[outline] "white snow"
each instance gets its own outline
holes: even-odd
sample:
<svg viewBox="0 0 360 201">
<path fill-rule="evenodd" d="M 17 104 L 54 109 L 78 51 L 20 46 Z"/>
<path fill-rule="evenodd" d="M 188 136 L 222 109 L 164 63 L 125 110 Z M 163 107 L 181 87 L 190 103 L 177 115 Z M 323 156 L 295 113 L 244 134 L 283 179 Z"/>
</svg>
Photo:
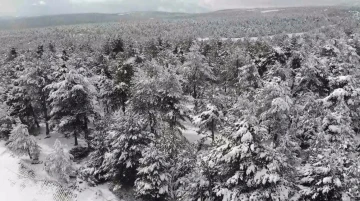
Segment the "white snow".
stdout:
<svg viewBox="0 0 360 201">
<path fill-rule="evenodd" d="M 223 41 L 227 41 L 229 40 L 233 42 L 242 41 L 242 42 L 246 40 L 244 39 L 247 39 L 252 42 L 256 42 L 260 38 L 267 38 L 272 39 L 272 38 L 277 35 L 267 35 L 269 36 L 253 37 L 248 37 L 232 38 L 226 38 L 224 37 L 220 39 Z M 291 33 L 287 34 L 289 38 L 292 38 L 297 36 L 301 36 L 305 34 L 305 32 L 300 32 L 298 33 Z M 208 37 L 204 37 L 206 38 L 197 38 L 197 41 L 202 42 L 209 41 L 212 39 Z"/>
<path fill-rule="evenodd" d="M 288 111 L 290 108 L 289 104 L 282 98 L 275 98 L 272 102 L 272 107 L 273 107 L 275 111 L 273 112 L 284 111 Z"/>
<path fill-rule="evenodd" d="M 265 10 L 261 11 L 261 13 L 265 13 L 276 12 L 281 11 L 277 9 L 273 9 L 275 10 Z"/>
<path fill-rule="evenodd" d="M 329 131 L 336 133 L 341 134 L 341 127 L 335 125 L 331 125 L 328 127 Z"/>
<path fill-rule="evenodd" d="M 339 178 L 336 178 L 334 181 L 335 185 L 339 187 L 343 186 L 342 185 L 342 184 Z"/>
<path fill-rule="evenodd" d="M 20 167 L 20 159 L 14 157 L 9 153 L 5 147 L 3 141 L 0 145 L 0 176 L 1 180 L 0 185 L 0 200 L 5 201 L 9 200 L 16 201 L 25 201 L 29 200 L 46 201 L 52 201 L 52 196 L 54 192 L 53 190 L 47 190 L 47 192 L 42 192 L 42 187 L 37 185 L 29 179 L 20 177 L 16 171 L 18 171 Z"/>
<path fill-rule="evenodd" d="M 253 137 L 250 132 L 246 132 L 245 135 L 242 136 L 241 141 L 242 142 L 252 142 L 253 141 Z"/>
<path fill-rule="evenodd" d="M 187 129 L 183 129 L 181 130 L 183 135 L 188 141 L 192 143 L 196 142 L 200 140 L 204 137 L 206 136 L 199 134 L 198 133 L 199 128 L 195 126 L 189 121 L 184 121 L 186 122 L 182 122 L 184 126 Z"/>
<path fill-rule="evenodd" d="M 323 182 L 324 184 L 328 184 L 332 183 L 332 177 L 325 177 L 324 179 L 323 177 Z"/>
<path fill-rule="evenodd" d="M 335 97 L 343 97 L 349 94 L 348 93 L 348 92 L 341 88 L 337 89 L 335 89 L 330 96 Z"/>
</svg>

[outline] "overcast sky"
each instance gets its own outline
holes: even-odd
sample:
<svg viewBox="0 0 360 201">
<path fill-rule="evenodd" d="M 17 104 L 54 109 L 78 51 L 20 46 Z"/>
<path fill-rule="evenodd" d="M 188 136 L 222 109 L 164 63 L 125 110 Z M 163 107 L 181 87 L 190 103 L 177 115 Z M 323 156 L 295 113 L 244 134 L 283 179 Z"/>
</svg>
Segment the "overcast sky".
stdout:
<svg viewBox="0 0 360 201">
<path fill-rule="evenodd" d="M 24 16 L 45 15 L 54 14 L 77 13 L 91 12 L 106 13 L 115 13 L 135 11 L 159 11 L 182 12 L 199 12 L 224 9 L 235 8 L 271 7 L 301 6 L 322 5 L 336 5 L 340 3 L 345 3 L 359 0 L 0 0 L 0 15 L 15 16 Z"/>
</svg>

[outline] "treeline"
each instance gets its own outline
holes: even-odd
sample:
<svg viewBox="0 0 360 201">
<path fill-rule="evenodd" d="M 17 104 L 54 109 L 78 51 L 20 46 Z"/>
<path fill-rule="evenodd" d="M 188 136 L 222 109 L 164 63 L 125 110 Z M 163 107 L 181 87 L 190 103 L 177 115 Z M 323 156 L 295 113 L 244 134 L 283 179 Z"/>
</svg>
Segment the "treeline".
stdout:
<svg viewBox="0 0 360 201">
<path fill-rule="evenodd" d="M 56 43 L 58 47 L 70 42 L 75 43 L 84 43 L 87 41 L 91 41 L 90 45 L 95 49 L 101 46 L 107 38 L 114 38 L 114 35 L 120 35 L 123 40 L 142 43 L 160 37 L 166 40 L 181 42 L 190 38 L 228 38 L 257 37 L 280 34 L 291 33 L 302 33 L 325 27 L 338 25 L 342 26 L 346 25 L 356 29 L 356 24 L 352 25 L 349 20 L 355 13 L 348 12 L 355 9 L 340 7 L 305 7 L 303 8 L 283 8 L 276 12 L 263 13 L 259 10 L 246 10 L 246 9 L 222 11 L 202 14 L 181 16 L 173 18 L 161 17 L 154 17 L 155 19 L 139 19 L 129 17 L 129 19 L 122 19 L 113 23 L 87 24 L 31 29 L 25 29 L 10 31 L 1 31 L 1 38 L 2 48 L 0 48 L 1 54 L 6 54 L 8 50 L 13 47 L 18 47 L 18 49 L 32 49 L 41 43 Z M 52 18 L 44 17 L 43 21 L 47 21 Z M 41 24 L 41 18 L 36 23 Z"/>
</svg>

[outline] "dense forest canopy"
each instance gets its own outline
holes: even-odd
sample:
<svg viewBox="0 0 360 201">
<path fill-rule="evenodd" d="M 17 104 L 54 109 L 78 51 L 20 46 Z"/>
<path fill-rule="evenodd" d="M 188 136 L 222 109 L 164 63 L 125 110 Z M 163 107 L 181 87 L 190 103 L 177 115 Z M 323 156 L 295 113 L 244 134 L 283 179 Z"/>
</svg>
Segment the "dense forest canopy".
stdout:
<svg viewBox="0 0 360 201">
<path fill-rule="evenodd" d="M 33 136 L 37 127 L 45 126 L 47 138 L 61 135 L 74 139 L 75 148 L 71 150 L 72 155 L 65 152 L 60 142 L 56 142 L 54 151 L 44 162 L 45 170 L 63 183 L 72 182 L 76 170 L 78 177 L 92 185 L 111 182 L 114 192 L 122 193 L 130 189 L 136 199 L 150 201 L 182 200 L 187 201 L 310 201 L 330 201 L 359 199 L 360 97 L 360 20 L 356 9 L 328 7 L 285 8 L 269 12 L 262 10 L 227 10 L 206 14 L 149 20 L 127 19 L 117 23 L 74 25 L 0 32 L 0 101 L 0 136 L 12 151 L 38 162 L 40 151 Z M 188 134 L 191 129 L 196 129 L 196 137 Z M 82 165 L 74 171 L 74 161 Z"/>
</svg>

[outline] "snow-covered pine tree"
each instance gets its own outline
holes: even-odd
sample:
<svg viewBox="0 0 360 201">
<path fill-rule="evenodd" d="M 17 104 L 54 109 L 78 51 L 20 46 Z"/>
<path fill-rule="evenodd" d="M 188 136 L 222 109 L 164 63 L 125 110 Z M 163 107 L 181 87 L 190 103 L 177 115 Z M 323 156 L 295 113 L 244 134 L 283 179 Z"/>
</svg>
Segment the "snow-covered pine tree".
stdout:
<svg viewBox="0 0 360 201">
<path fill-rule="evenodd" d="M 215 132 L 218 131 L 219 127 L 220 127 L 224 117 L 222 113 L 216 106 L 211 104 L 207 104 L 206 107 L 206 111 L 203 112 L 194 118 L 194 123 L 200 127 L 199 133 L 204 133 L 208 136 L 207 131 L 211 131 L 211 135 L 209 136 L 212 140 L 213 144 L 215 141 Z"/>
<path fill-rule="evenodd" d="M 314 138 L 315 143 L 310 148 L 308 159 L 306 164 L 297 167 L 298 182 L 300 185 L 300 189 L 299 194 L 300 200 L 312 200 L 310 201 L 327 200 L 331 201 L 340 200 L 344 200 L 351 195 L 354 197 L 359 195 L 359 190 L 355 186 L 359 185 L 359 169 L 357 161 L 348 156 L 347 150 L 348 148 L 346 144 L 338 144 L 329 141 L 324 132 L 319 132 Z"/>
<path fill-rule="evenodd" d="M 142 151 L 142 157 L 139 161 L 139 166 L 137 176 L 135 183 L 136 193 L 137 191 L 138 196 L 146 200 L 153 201 L 163 201 L 168 200 L 170 187 L 169 187 L 171 176 L 169 172 L 171 166 L 169 162 L 167 154 L 158 147 L 153 144 L 151 144 Z"/>
<path fill-rule="evenodd" d="M 180 126 L 179 122 L 186 117 L 186 108 L 184 104 L 186 100 L 183 96 L 182 88 L 180 82 L 181 77 L 178 76 L 174 70 L 159 65 L 155 59 L 150 62 L 145 63 L 143 68 L 136 71 L 133 81 L 131 104 L 134 111 L 140 114 L 147 116 L 150 129 L 150 132 L 156 134 L 158 128 L 158 122 L 160 118 L 170 123 L 171 127 Z"/>
<path fill-rule="evenodd" d="M 320 96 L 324 96 L 328 95 L 330 90 L 329 81 L 327 78 L 329 71 L 327 68 L 316 55 L 310 54 L 306 59 L 303 66 L 299 69 L 295 79 L 295 83 L 293 87 L 293 92 L 294 96 L 299 96 L 309 91 L 312 91 Z"/>
<path fill-rule="evenodd" d="M 266 149 L 259 140 L 259 127 L 250 123 L 245 120 L 241 120 L 236 126 L 235 130 L 228 130 L 229 132 L 221 143 L 210 152 L 210 160 L 218 171 L 213 178 L 215 180 L 213 190 L 217 197 L 224 201 L 241 200 L 277 200 L 281 201 L 290 200 L 292 189 L 291 182 L 287 181 L 286 172 L 289 167 L 287 164 L 286 157 L 282 154 L 270 149 Z"/>
<path fill-rule="evenodd" d="M 72 163 L 72 160 L 73 156 L 66 151 L 65 152 L 64 147 L 58 139 L 57 139 L 54 144 L 54 148 L 53 153 L 49 154 L 46 159 L 44 163 L 44 167 L 45 171 L 49 173 L 52 176 L 60 180 L 60 181 L 68 183 L 70 180 L 70 175 L 74 173 L 74 167 Z"/>
<path fill-rule="evenodd" d="M 96 86 L 97 86 L 99 93 L 99 97 L 102 102 L 104 106 L 103 106 L 106 113 L 107 114 L 111 113 L 113 110 L 113 109 L 117 107 L 116 94 L 114 88 L 115 90 L 115 84 L 114 80 L 106 76 L 104 71 L 102 71 L 100 76 L 98 77 Z"/>
<path fill-rule="evenodd" d="M 19 124 L 15 126 L 10 135 L 7 146 L 11 152 L 12 151 L 15 154 L 20 156 L 27 155 L 33 160 L 38 160 L 38 159 L 40 152 L 40 148 L 36 142 L 36 138 L 30 135 L 28 131 L 27 126 L 19 123 Z"/>
<path fill-rule="evenodd" d="M 221 200 L 216 195 L 213 189 L 215 184 L 215 177 L 218 171 L 219 171 L 209 157 L 208 152 L 200 153 L 196 153 L 196 157 L 193 159 L 189 158 L 186 165 L 189 170 L 183 176 L 179 178 L 180 185 L 176 192 L 179 200 L 183 200 L 196 201 L 200 200 L 203 201 L 208 201 Z"/>
<path fill-rule="evenodd" d="M 246 53 L 244 50 L 237 47 L 238 48 L 234 48 L 233 52 L 230 53 L 229 57 L 225 62 L 225 64 L 221 67 L 220 82 L 223 81 L 222 85 L 223 85 L 225 93 L 226 93 L 234 89 L 236 89 L 236 86 L 239 81 L 238 79 L 243 77 L 239 77 L 239 72 L 241 67 L 245 65 L 248 61 L 248 58 L 246 58 Z"/>
<path fill-rule="evenodd" d="M 10 115 L 14 117 L 15 118 L 19 118 L 22 124 L 23 124 L 27 125 L 30 130 L 36 126 L 39 127 L 39 123 L 37 115 L 34 108 L 32 98 L 24 86 L 19 80 L 20 79 L 17 79 L 13 81 L 13 85 L 11 85 L 8 92 L 6 96 L 6 103 L 10 108 Z"/>
<path fill-rule="evenodd" d="M 83 179 L 88 181 L 91 185 L 95 185 L 106 180 L 105 176 L 107 172 L 102 165 L 105 159 L 105 154 L 110 151 L 109 142 L 108 143 L 107 138 L 110 128 L 113 123 L 111 117 L 105 116 L 104 118 L 94 122 L 94 127 L 95 127 L 93 135 L 91 142 L 91 146 L 94 150 L 89 155 L 88 159 L 80 170 L 80 175 Z M 115 120 L 117 119 L 112 119 Z"/>
<path fill-rule="evenodd" d="M 49 94 L 49 90 L 44 88 L 56 79 L 52 75 L 53 70 L 55 70 L 51 68 L 51 61 L 55 59 L 50 55 L 46 54 L 46 60 L 36 59 L 31 60 L 29 59 L 26 64 L 26 67 L 22 73 L 19 79 L 22 84 L 26 90 L 32 98 L 32 102 L 36 108 L 40 110 L 43 117 L 45 121 L 46 131 L 46 135 L 48 136 L 50 135 L 49 118 L 50 120 L 49 113 L 50 107 L 48 102 Z M 45 53 L 41 53 L 42 55 Z"/>
<path fill-rule="evenodd" d="M 105 158 L 99 170 L 107 173 L 104 178 L 108 180 L 113 180 L 115 183 L 127 186 L 132 186 L 136 178 L 137 170 L 139 166 L 139 160 L 142 156 L 141 151 L 153 141 L 154 135 L 146 130 L 148 125 L 145 118 L 140 115 L 136 114 L 133 111 L 129 110 L 124 114 L 118 110 L 112 117 L 112 121 L 106 139 L 110 150 L 105 153 Z"/>
<path fill-rule="evenodd" d="M 134 75 L 134 71 L 135 59 L 136 58 L 132 57 L 122 64 L 118 66 L 116 73 L 116 76 L 115 81 L 116 83 L 115 90 L 120 105 L 124 113 L 126 109 L 126 103 L 130 97 L 131 82 Z"/>
<path fill-rule="evenodd" d="M 66 134 L 73 134 L 76 147 L 78 144 L 78 137 L 83 131 L 85 134 L 85 138 L 89 144 L 88 137 L 87 126 L 90 117 L 94 116 L 97 112 L 96 107 L 97 107 L 96 94 L 97 92 L 94 86 L 89 82 L 87 78 L 82 75 L 75 69 L 71 69 L 66 75 L 65 73 L 64 79 L 46 86 L 46 89 L 50 90 L 49 100 L 51 104 L 52 109 L 50 114 L 53 122 L 59 122 L 58 129 Z"/>
<path fill-rule="evenodd" d="M 190 52 L 185 55 L 186 61 L 183 65 L 184 66 L 183 71 L 183 75 L 186 80 L 185 88 L 184 91 L 190 93 L 195 98 L 199 98 L 201 95 L 201 90 L 208 85 L 208 82 L 215 79 L 215 76 L 214 76 L 212 67 L 209 66 L 204 55 L 201 54 L 199 45 L 197 42 L 193 42 L 192 46 L 190 48 Z"/>
<path fill-rule="evenodd" d="M 269 82 L 264 82 L 265 86 L 257 91 L 257 95 L 255 97 L 258 106 L 256 108 L 259 114 L 258 118 L 259 118 L 261 122 L 261 126 L 268 131 L 263 133 L 263 137 L 272 140 L 272 146 L 277 147 L 282 139 L 280 139 L 287 135 L 291 125 L 291 120 L 293 101 L 291 98 L 290 88 L 287 86 L 288 82 L 282 82 L 279 77 L 273 77 L 273 80 Z"/>
<path fill-rule="evenodd" d="M 153 200 L 158 195 L 158 199 L 173 200 L 179 200 L 181 196 L 179 190 L 182 186 L 180 179 L 191 171 L 191 167 L 193 160 L 195 157 L 195 147 L 191 145 L 179 130 L 170 125 L 172 123 L 162 122 L 161 127 L 161 132 L 155 142 L 157 144 L 153 144 L 146 148 L 147 153 L 143 154 L 142 160 L 145 160 L 140 165 L 138 172 L 138 177 L 137 181 L 143 182 L 139 190 L 144 194 L 140 197 L 152 197 Z M 167 193 L 161 193 L 159 187 L 160 183 L 167 189 Z M 154 188 L 146 190 L 146 184 L 149 184 Z M 161 178 L 161 175 L 167 175 L 166 181 Z M 149 153 L 152 150 L 158 154 Z M 157 170 L 153 170 L 155 165 Z"/>
</svg>

